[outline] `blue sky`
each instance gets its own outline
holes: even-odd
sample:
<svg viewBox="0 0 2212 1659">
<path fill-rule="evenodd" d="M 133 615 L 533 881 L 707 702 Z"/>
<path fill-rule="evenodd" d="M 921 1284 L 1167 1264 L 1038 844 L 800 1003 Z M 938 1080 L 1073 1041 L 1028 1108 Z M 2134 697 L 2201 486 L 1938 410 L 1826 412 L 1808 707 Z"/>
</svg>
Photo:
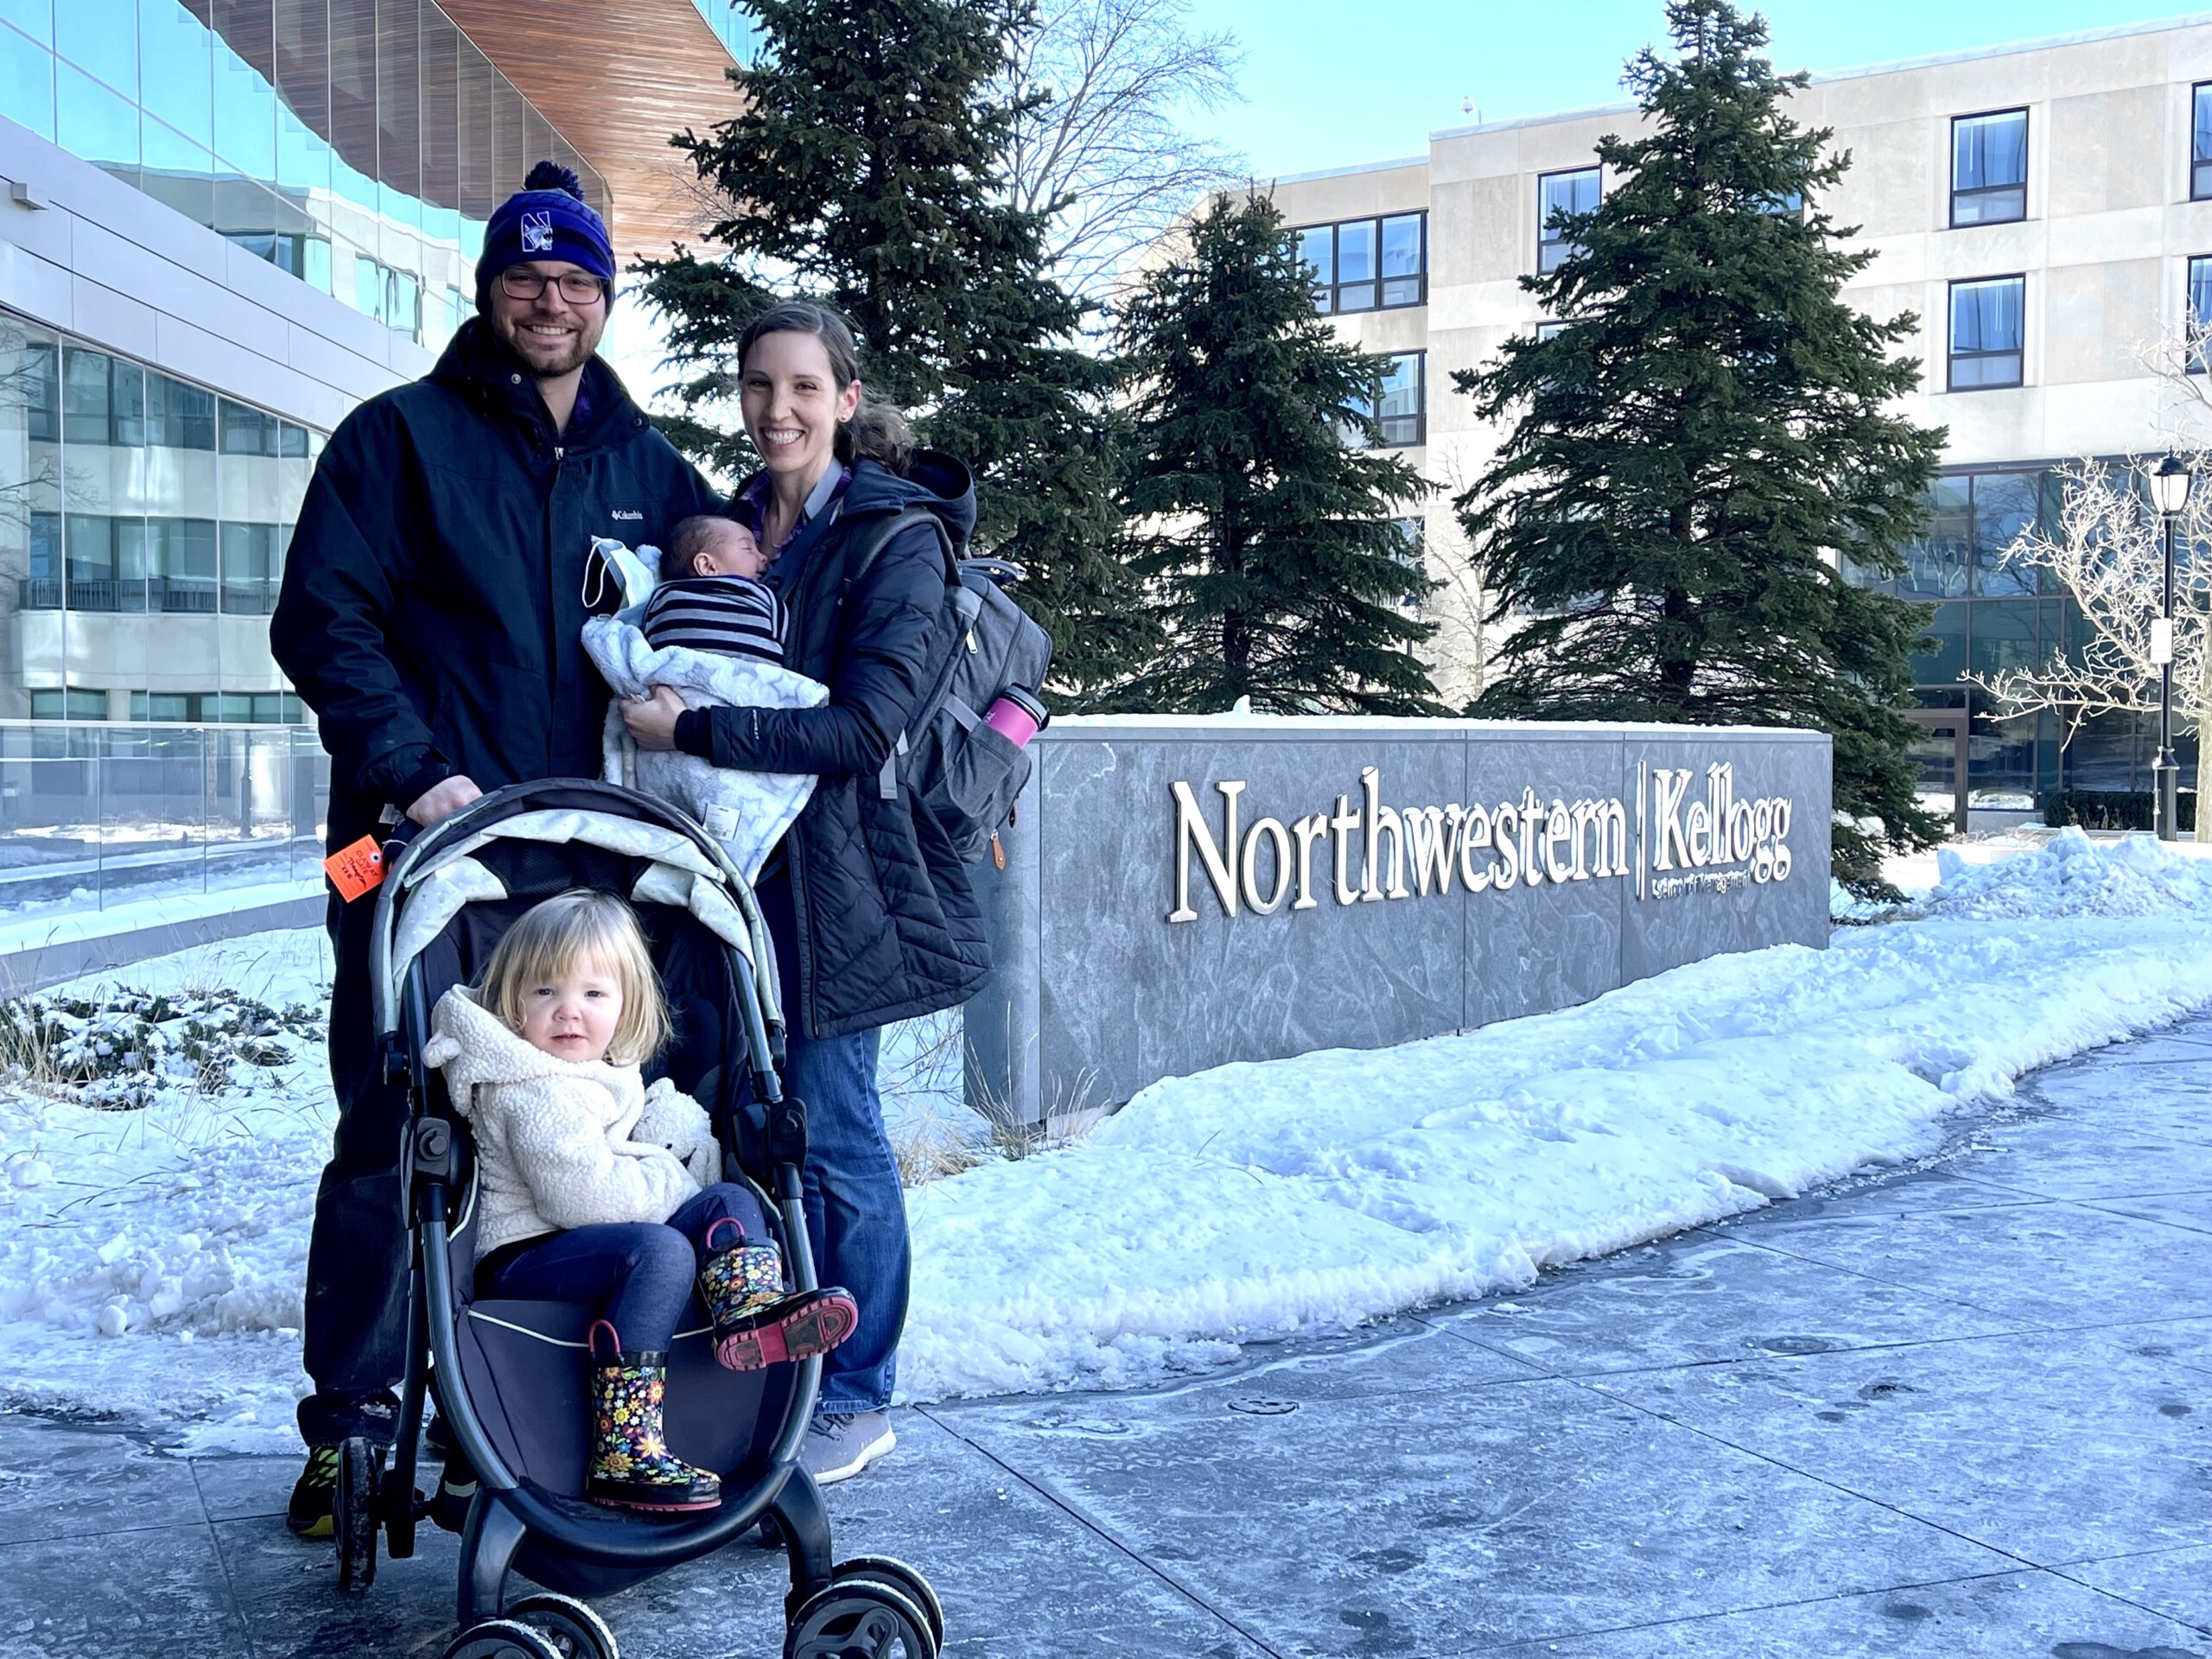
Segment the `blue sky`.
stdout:
<svg viewBox="0 0 2212 1659">
<path fill-rule="evenodd" d="M 1467 124 L 1461 100 L 1471 98 L 1490 121 L 1618 101 L 1620 67 L 1633 52 L 1664 32 L 1662 0 L 1192 0 L 1194 22 L 1234 32 L 1248 54 L 1241 79 L 1246 102 L 1189 123 L 1246 154 L 1256 175 L 1276 175 L 1423 154 L 1430 131 Z M 2126 0 L 1774 0 L 1761 8 L 1772 28 L 1777 67 L 1821 72 L 2184 16 L 2171 4 L 2127 3 Z"/>
</svg>

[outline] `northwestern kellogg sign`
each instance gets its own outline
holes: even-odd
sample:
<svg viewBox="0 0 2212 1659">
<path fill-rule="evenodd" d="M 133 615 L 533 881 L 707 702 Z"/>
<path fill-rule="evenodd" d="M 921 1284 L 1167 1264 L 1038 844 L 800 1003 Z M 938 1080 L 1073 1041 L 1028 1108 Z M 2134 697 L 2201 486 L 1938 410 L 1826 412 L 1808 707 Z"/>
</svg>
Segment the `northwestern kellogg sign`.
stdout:
<svg viewBox="0 0 2212 1659">
<path fill-rule="evenodd" d="M 1693 797 L 1694 770 L 1638 764 L 1633 809 L 1618 798 L 1547 799 L 1533 785 L 1495 805 L 1452 804 L 1402 808 L 1382 804 L 1380 768 L 1361 769 L 1359 804 L 1339 794 L 1333 813 L 1319 812 L 1288 822 L 1268 816 L 1240 827 L 1243 780 L 1217 782 L 1221 814 L 1218 836 L 1190 783 L 1178 779 L 1170 786 L 1175 810 L 1174 902 L 1169 923 L 1195 922 L 1191 880 L 1193 852 L 1225 916 L 1319 909 L 1324 892 L 1342 906 L 1446 894 L 1457 885 L 1471 894 L 1635 877 L 1637 899 L 1663 899 L 1788 880 L 1792 801 L 1783 796 L 1737 799 L 1732 762 L 1715 761 L 1704 767 L 1705 791 Z"/>
<path fill-rule="evenodd" d="M 962 1018 L 970 1101 L 1027 1122 L 1128 1099 L 1160 1077 L 1329 1048 L 1382 1046 L 1560 1008 L 1718 953 L 1827 943 L 1832 745 L 1820 734 L 1777 729 L 1344 717 L 1217 718 L 1127 715 L 1057 719 L 1033 741 L 1035 766 L 1002 840 L 1007 861 L 976 872 L 995 965 Z"/>
</svg>

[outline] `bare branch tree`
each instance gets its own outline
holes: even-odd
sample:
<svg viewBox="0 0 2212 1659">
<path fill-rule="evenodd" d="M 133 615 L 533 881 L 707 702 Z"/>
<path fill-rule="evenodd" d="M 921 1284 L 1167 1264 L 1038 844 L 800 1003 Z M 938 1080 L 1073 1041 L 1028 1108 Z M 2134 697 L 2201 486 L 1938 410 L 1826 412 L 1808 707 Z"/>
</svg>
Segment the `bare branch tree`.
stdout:
<svg viewBox="0 0 2212 1659">
<path fill-rule="evenodd" d="M 1228 32 L 1196 33 L 1190 28 L 1191 0 L 1045 0 L 1033 24 L 1009 41 L 1005 92 L 1016 104 L 1035 101 L 1019 127 L 1007 161 L 1008 185 L 1020 207 L 1055 216 L 1052 247 L 1056 274 L 1071 289 L 1102 298 L 1128 253 L 1167 232 L 1205 192 L 1224 186 L 1241 175 L 1243 158 L 1221 145 L 1193 137 L 1179 124 L 1185 111 L 1210 111 L 1236 99 L 1235 77 L 1243 55 Z"/>
<path fill-rule="evenodd" d="M 2134 468 L 2083 460 L 2063 469 L 2057 535 L 2024 531 L 2002 556 L 2005 566 L 2046 572 L 2080 608 L 2090 631 L 2077 656 L 2056 655 L 2038 664 L 1964 677 L 1989 693 L 2007 713 L 2050 709 L 2060 715 L 2069 743 L 2084 721 L 2098 714 L 2157 712 L 2161 703 L 2160 673 L 2152 654 L 2152 621 L 2161 613 L 2164 576 L 2164 528 L 2159 516 L 2133 483 Z M 2177 550 L 2173 658 L 2176 729 L 2212 733 L 2212 560 L 2190 555 L 2212 544 L 2212 483 L 2196 487 L 2176 529 Z M 2200 780 L 2195 838 L 2212 842 L 2212 811 Z"/>
<path fill-rule="evenodd" d="M 1428 575 L 1441 585 L 1428 602 L 1428 618 L 1437 627 L 1426 650 L 1441 701 L 1463 708 L 1478 698 L 1487 685 L 1488 666 L 1497 619 L 1492 617 L 1493 601 L 1476 550 L 1457 512 L 1432 511 L 1426 518 L 1424 548 Z M 1471 481 L 1460 455 L 1446 451 L 1440 461 L 1432 450 L 1432 468 L 1439 500 L 1447 505 L 1464 493 Z"/>
</svg>

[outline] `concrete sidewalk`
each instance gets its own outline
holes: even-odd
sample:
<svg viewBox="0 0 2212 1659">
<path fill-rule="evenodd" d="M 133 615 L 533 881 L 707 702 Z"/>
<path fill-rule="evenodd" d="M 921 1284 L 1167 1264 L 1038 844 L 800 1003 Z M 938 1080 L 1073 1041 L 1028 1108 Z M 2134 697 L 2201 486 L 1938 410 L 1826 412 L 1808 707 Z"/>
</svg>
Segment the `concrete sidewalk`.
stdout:
<svg viewBox="0 0 2212 1659">
<path fill-rule="evenodd" d="M 1929 1166 L 1798 1201 L 1548 1278 L 1529 1293 L 1400 1320 L 1345 1342 L 1304 1345 L 1164 1393 L 1015 1399 L 901 1412 L 898 1455 L 832 1498 L 840 1554 L 891 1553 L 919 1565 L 944 1594 L 951 1654 L 1005 1659 L 1522 1654 L 1573 1659 L 2037 1656 L 2056 1659 L 2212 1659 L 2212 1018 L 2045 1071 Z M 296 1465 L 285 1459 L 174 1459 L 112 1430 L 0 1416 L 0 1656 L 146 1659 L 146 1656 L 436 1655 L 451 1632 L 454 1541 L 429 1529 L 415 1560 L 385 1564 L 373 1591 L 341 1599 L 327 1552 L 289 1539 L 277 1517 Z M 739 1548 L 599 1604 L 631 1656 L 779 1654 L 782 1558 Z"/>
</svg>

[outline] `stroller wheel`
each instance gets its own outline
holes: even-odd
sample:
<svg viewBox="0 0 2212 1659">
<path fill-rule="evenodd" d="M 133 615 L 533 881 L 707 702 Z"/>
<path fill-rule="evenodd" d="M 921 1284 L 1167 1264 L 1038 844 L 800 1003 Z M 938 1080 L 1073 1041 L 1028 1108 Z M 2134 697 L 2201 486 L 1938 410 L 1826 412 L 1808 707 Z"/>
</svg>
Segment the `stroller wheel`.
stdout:
<svg viewBox="0 0 2212 1659">
<path fill-rule="evenodd" d="M 341 1590 L 365 1589 L 373 1584 L 376 1576 L 379 1487 L 383 1460 L 381 1449 L 364 1437 L 353 1437 L 340 1442 L 333 1502 L 334 1532 Z"/>
<path fill-rule="evenodd" d="M 619 1648 L 611 1629 L 592 1608 L 580 1600 L 556 1593 L 537 1592 L 521 1599 L 506 1608 L 506 1618 L 528 1624 L 549 1638 L 562 1659 L 620 1659 Z"/>
<path fill-rule="evenodd" d="M 560 1651 L 547 1635 L 531 1625 L 514 1619 L 500 1618 L 479 1623 L 461 1633 L 445 1649 L 441 1659 L 561 1659 Z"/>
<path fill-rule="evenodd" d="M 906 1563 L 887 1556 L 861 1554 L 836 1566 L 831 1571 L 834 1584 L 858 1581 L 885 1585 L 904 1595 L 925 1614 L 934 1643 L 941 1649 L 945 1637 L 943 1609 L 936 1592 L 919 1572 Z"/>
<path fill-rule="evenodd" d="M 784 1659 L 937 1659 L 938 1649 L 927 1617 L 907 1595 L 883 1582 L 855 1580 L 836 1583 L 805 1601 L 792 1619 L 785 1641 Z"/>
</svg>

